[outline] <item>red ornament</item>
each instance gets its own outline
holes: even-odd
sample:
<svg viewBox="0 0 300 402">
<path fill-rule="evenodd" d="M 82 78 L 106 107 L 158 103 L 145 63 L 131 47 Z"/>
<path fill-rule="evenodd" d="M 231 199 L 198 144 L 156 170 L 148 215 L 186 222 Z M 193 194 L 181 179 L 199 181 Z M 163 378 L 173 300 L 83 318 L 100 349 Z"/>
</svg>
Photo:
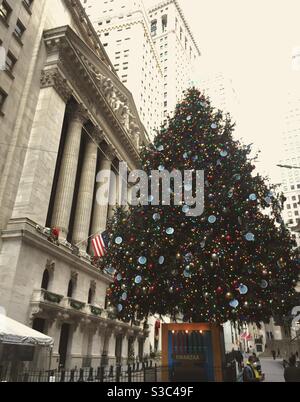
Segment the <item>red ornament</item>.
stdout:
<svg viewBox="0 0 300 402">
<path fill-rule="evenodd" d="M 219 294 L 222 294 L 223 292 L 223 288 L 222 287 L 218 287 L 216 291 L 218 295 Z"/>
<path fill-rule="evenodd" d="M 232 240 L 230 235 L 227 235 L 226 237 L 226 241 L 228 242 L 232 242 L 230 241 Z"/>
<path fill-rule="evenodd" d="M 60 232 L 59 228 L 54 227 L 53 229 L 52 227 L 52 232 L 51 232 L 53 237 L 58 239 L 59 237 Z"/>
</svg>

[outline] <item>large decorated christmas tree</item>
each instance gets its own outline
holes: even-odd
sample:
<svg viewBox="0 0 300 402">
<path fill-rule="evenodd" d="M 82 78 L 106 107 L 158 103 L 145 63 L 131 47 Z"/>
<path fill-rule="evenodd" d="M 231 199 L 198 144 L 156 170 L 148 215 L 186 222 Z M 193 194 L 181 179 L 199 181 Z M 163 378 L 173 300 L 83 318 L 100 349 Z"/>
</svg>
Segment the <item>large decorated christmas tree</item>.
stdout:
<svg viewBox="0 0 300 402">
<path fill-rule="evenodd" d="M 299 269 L 293 251 L 295 244 L 281 218 L 284 199 L 266 179 L 255 173 L 254 158 L 251 159 L 251 147 L 243 145 L 233 137 L 234 126 L 228 116 L 212 107 L 209 100 L 196 89 L 190 89 L 182 103 L 177 105 L 174 117 L 169 120 L 168 128 L 162 128 L 155 141 L 142 151 L 142 165 L 151 180 L 151 171 L 204 171 L 204 191 L 205 197 L 204 212 L 199 216 L 189 216 L 190 207 L 183 202 L 178 206 L 174 201 L 169 205 L 152 205 L 153 197 L 149 193 L 149 205 L 138 205 L 130 208 L 127 212 L 121 208 L 117 209 L 116 214 L 110 225 L 110 245 L 107 255 L 99 263 L 102 268 L 115 276 L 108 293 L 109 300 L 116 309 L 118 317 L 127 322 L 146 318 L 151 314 L 169 315 L 174 318 L 181 314 L 186 322 L 215 322 L 222 323 L 228 320 L 254 322 L 267 321 L 271 316 L 287 314 L 292 305 Z M 174 181 L 169 190 L 173 201 L 177 197 Z M 190 183 L 182 183 L 186 190 Z"/>
</svg>

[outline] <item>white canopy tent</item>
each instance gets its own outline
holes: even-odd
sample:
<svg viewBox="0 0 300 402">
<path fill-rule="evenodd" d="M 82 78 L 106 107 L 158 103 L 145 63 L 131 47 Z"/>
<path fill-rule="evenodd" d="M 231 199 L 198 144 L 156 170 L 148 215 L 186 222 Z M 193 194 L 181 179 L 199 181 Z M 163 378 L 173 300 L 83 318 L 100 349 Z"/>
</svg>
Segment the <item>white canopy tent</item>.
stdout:
<svg viewBox="0 0 300 402">
<path fill-rule="evenodd" d="M 51 347 L 54 342 L 52 338 L 34 330 L 8 317 L 4 315 L 0 314 L 0 343 L 7 344 L 19 345 L 28 346 L 38 346 Z"/>
</svg>

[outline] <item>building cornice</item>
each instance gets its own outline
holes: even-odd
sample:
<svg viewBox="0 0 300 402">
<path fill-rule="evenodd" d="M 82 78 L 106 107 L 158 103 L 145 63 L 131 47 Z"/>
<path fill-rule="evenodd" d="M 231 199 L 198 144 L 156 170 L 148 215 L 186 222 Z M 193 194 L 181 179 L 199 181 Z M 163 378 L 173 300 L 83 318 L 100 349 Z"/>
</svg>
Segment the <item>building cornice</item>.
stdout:
<svg viewBox="0 0 300 402">
<path fill-rule="evenodd" d="M 201 52 L 198 46 L 190 27 L 180 6 L 177 0 L 167 0 L 157 4 L 157 5 L 147 10 L 149 14 L 158 10 L 171 4 L 175 5 L 180 16 L 187 30 L 198 53 L 198 56 L 201 56 Z"/>
<path fill-rule="evenodd" d="M 109 58 L 91 22 L 85 11 L 84 7 L 82 5 L 80 0 L 63 0 L 78 26 L 80 32 L 82 36 L 86 42 L 97 54 L 100 59 L 113 71 L 115 71 L 114 67 Z"/>
</svg>

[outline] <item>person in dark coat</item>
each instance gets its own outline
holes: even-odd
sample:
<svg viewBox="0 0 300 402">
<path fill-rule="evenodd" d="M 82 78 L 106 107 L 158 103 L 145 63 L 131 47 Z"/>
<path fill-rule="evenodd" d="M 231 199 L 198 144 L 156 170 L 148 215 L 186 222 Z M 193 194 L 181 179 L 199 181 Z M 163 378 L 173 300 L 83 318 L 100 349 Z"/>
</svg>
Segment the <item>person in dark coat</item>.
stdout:
<svg viewBox="0 0 300 402">
<path fill-rule="evenodd" d="M 285 368 L 284 373 L 284 377 L 286 382 L 300 382 L 300 368 L 298 367 L 296 367 L 296 359 L 294 355 L 290 357 L 289 362 L 289 366 Z"/>
<path fill-rule="evenodd" d="M 271 352 L 274 360 L 276 360 L 276 352 L 277 351 L 273 350 Z"/>
</svg>

